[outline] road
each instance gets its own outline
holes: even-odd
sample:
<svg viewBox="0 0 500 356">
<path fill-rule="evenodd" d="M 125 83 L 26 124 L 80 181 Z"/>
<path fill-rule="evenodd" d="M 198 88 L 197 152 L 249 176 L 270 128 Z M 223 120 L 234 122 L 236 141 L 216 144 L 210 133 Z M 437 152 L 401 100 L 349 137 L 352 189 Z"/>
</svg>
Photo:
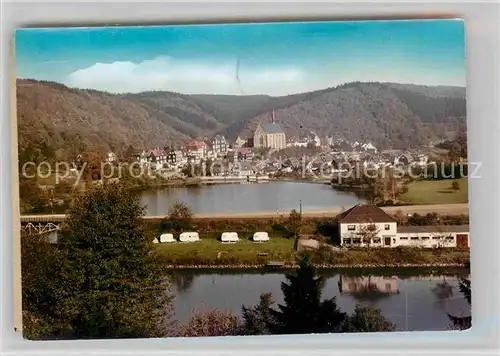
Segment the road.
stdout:
<svg viewBox="0 0 500 356">
<path fill-rule="evenodd" d="M 400 206 L 392 207 L 382 207 L 383 210 L 390 214 L 395 214 L 398 210 L 405 214 L 413 214 L 417 213 L 421 215 L 434 212 L 440 215 L 459 215 L 463 214 L 468 215 L 469 208 L 467 203 L 459 203 L 455 204 L 443 204 L 421 205 Z M 275 212 L 232 213 L 208 214 L 195 214 L 194 218 L 204 219 L 211 218 L 215 219 L 232 218 L 273 218 L 279 215 L 287 216 L 290 211 Z M 46 215 L 25 215 L 21 216 L 21 221 L 27 222 L 60 221 L 64 220 L 65 215 L 61 214 L 53 215 L 50 214 Z M 302 213 L 303 216 L 312 218 L 317 217 L 331 217 L 340 213 L 340 210 L 309 210 Z M 162 215 L 160 216 L 145 216 L 145 219 L 149 219 L 153 220 L 162 219 L 166 216 Z"/>
<path fill-rule="evenodd" d="M 413 214 L 417 213 L 421 215 L 434 212 L 440 215 L 459 215 L 463 214 L 467 215 L 469 210 L 468 203 L 459 203 L 455 204 L 443 204 L 421 205 L 402 206 L 390 207 L 382 207 L 383 210 L 390 214 L 394 214 L 400 210 L 403 214 Z M 243 213 L 219 214 L 196 214 L 194 218 L 241 218 L 245 217 L 250 218 L 271 218 L 276 217 L 278 214 L 275 210 L 274 212 Z M 342 212 L 338 209 L 334 210 L 315 210 L 303 211 L 302 214 L 305 217 L 332 217 Z M 279 215 L 288 215 L 290 211 L 280 211 Z"/>
</svg>

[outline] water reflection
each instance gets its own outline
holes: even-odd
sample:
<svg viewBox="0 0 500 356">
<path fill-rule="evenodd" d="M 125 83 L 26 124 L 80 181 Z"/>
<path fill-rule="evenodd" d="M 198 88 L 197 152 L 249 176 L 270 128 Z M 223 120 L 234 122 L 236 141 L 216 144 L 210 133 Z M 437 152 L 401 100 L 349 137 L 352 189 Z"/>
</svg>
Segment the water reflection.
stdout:
<svg viewBox="0 0 500 356">
<path fill-rule="evenodd" d="M 379 300 L 390 296 L 394 294 L 399 294 L 398 283 L 398 277 L 374 276 L 358 276 L 356 277 L 340 276 L 338 284 L 339 292 L 351 295 L 352 297 L 361 302 L 367 301 L 371 302 L 375 302 Z"/>
<path fill-rule="evenodd" d="M 431 288 L 432 293 L 434 294 L 437 300 L 436 303 L 440 308 L 445 308 L 446 306 L 446 301 L 454 297 L 454 288 L 443 276 L 443 280 L 435 284 L 435 286 Z"/>
<path fill-rule="evenodd" d="M 183 273 L 172 273 L 169 275 L 171 283 L 172 283 L 174 287 L 177 292 L 182 293 L 187 292 L 192 286 L 196 276 L 197 276 L 196 271 L 192 270 L 186 270 L 188 271 L 183 271 Z"/>
<path fill-rule="evenodd" d="M 346 313 L 353 313 L 356 304 L 371 305 L 381 309 L 383 315 L 396 325 L 398 330 L 421 331 L 429 331 L 448 330 L 450 322 L 447 315 L 470 315 L 470 306 L 458 291 L 459 276 L 469 276 L 469 271 L 452 269 L 425 272 L 421 269 L 415 271 L 405 270 L 383 270 L 379 271 L 349 270 L 318 270 L 318 274 L 324 278 L 323 298 L 336 297 L 339 308 Z M 284 303 L 280 284 L 285 281 L 285 271 L 251 270 L 177 270 L 172 272 L 172 289 L 176 296 L 174 303 L 175 317 L 181 322 L 185 322 L 190 318 L 193 308 L 228 310 L 240 316 L 242 304 L 250 308 L 258 304 L 261 293 L 271 293 L 277 304 Z M 450 294 L 450 289 L 446 284 L 452 287 L 453 295 Z"/>
</svg>

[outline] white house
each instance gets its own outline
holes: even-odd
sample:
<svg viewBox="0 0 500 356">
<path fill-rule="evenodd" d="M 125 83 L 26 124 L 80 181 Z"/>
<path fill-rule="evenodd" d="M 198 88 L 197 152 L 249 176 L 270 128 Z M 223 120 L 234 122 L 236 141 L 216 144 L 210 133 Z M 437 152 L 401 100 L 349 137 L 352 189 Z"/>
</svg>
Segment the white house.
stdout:
<svg viewBox="0 0 500 356">
<path fill-rule="evenodd" d="M 363 205 L 359 204 L 337 216 L 341 246 L 357 246 L 386 247 L 409 246 L 430 248 L 441 247 L 451 247 L 470 248 L 469 225 L 420 226 L 397 226 L 397 220 L 393 217 L 377 206 L 372 204 Z"/>
<path fill-rule="evenodd" d="M 208 147 L 206 143 L 202 141 L 199 141 L 195 140 L 186 145 L 186 148 L 188 152 L 188 156 L 192 157 L 203 158 L 205 157 L 208 151 Z"/>
<path fill-rule="evenodd" d="M 112 152 L 109 152 L 107 155 L 107 162 L 112 163 L 116 162 L 117 158 L 116 154 Z"/>
<path fill-rule="evenodd" d="M 431 248 L 440 247 L 453 247 L 466 248 L 470 247 L 469 225 L 445 225 L 441 226 L 402 226 L 398 227 L 398 232 L 396 238 L 396 244 L 399 246 L 411 246 Z"/>
<path fill-rule="evenodd" d="M 373 237 L 370 246 L 378 246 L 391 247 L 396 243 L 395 238 L 397 234 L 397 220 L 375 205 L 371 204 L 363 205 L 359 204 L 337 216 L 337 221 L 339 225 L 339 230 L 341 241 L 341 246 L 364 245 L 366 241 L 362 242 L 369 236 Z"/>
</svg>

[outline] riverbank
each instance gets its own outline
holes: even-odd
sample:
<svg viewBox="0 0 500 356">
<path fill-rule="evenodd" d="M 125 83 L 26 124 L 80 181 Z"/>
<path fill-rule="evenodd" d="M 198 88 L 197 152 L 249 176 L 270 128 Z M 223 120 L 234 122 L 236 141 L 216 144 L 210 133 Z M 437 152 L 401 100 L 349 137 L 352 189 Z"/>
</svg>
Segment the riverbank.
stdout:
<svg viewBox="0 0 500 356">
<path fill-rule="evenodd" d="M 396 214 L 398 211 L 405 215 L 410 215 L 415 214 L 424 215 L 430 213 L 435 213 L 439 215 L 469 215 L 469 208 L 468 203 L 457 203 L 455 204 L 438 204 L 416 205 L 406 205 L 381 207 L 381 209 L 390 214 Z M 287 217 L 290 212 L 288 211 L 267 211 L 263 212 L 238 212 L 224 213 L 194 214 L 193 218 L 200 219 L 224 219 L 228 218 L 251 219 L 262 219 L 266 218 L 270 219 L 280 217 Z M 331 218 L 341 213 L 342 209 L 322 209 L 318 210 L 302 210 L 302 216 L 306 218 Z M 147 219 L 155 220 L 156 219 L 161 219 L 165 216 L 148 216 Z"/>
<path fill-rule="evenodd" d="M 409 264 L 401 263 L 399 264 L 382 265 L 372 264 L 344 265 L 332 264 L 313 264 L 314 267 L 318 269 L 333 269 L 341 271 L 344 270 L 368 270 L 391 269 L 400 269 L 404 268 L 413 269 L 444 269 L 451 268 L 462 269 L 467 267 L 467 263 L 437 264 Z M 295 264 L 285 264 L 278 266 L 269 267 L 265 265 L 254 265 L 247 264 L 243 265 L 165 265 L 164 268 L 179 270 L 259 270 L 263 271 L 282 270 L 288 270 L 295 269 L 299 266 Z"/>
<path fill-rule="evenodd" d="M 257 243 L 244 239 L 235 244 L 224 244 L 214 238 L 206 238 L 194 243 L 166 243 L 154 245 L 158 256 L 158 262 L 168 268 L 209 268 L 263 268 L 271 262 L 276 263 L 272 268 L 293 268 L 295 265 L 297 253 L 294 239 L 289 239 L 281 237 L 272 237 L 269 242 Z M 440 248 L 432 249 L 413 247 L 379 248 L 354 248 L 334 250 L 326 246 L 312 252 L 313 263 L 322 268 L 396 268 L 427 267 L 443 268 L 450 267 L 464 267 L 469 260 L 470 254 L 468 249 L 450 248 Z"/>
</svg>

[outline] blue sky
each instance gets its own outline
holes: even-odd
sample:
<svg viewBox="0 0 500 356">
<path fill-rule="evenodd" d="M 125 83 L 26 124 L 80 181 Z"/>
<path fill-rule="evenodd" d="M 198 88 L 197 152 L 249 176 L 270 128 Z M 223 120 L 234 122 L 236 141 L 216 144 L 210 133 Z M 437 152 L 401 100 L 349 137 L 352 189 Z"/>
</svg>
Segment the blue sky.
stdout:
<svg viewBox="0 0 500 356">
<path fill-rule="evenodd" d="M 90 88 L 115 92 L 137 92 L 147 90 L 166 90 L 187 93 L 230 94 L 257 94 L 284 95 L 326 88 L 353 81 L 374 81 L 408 83 L 428 85 L 454 85 L 465 86 L 465 54 L 464 21 L 451 20 L 422 20 L 248 24 L 81 28 L 20 29 L 16 31 L 16 65 L 17 77 L 61 82 L 71 87 Z"/>
</svg>

